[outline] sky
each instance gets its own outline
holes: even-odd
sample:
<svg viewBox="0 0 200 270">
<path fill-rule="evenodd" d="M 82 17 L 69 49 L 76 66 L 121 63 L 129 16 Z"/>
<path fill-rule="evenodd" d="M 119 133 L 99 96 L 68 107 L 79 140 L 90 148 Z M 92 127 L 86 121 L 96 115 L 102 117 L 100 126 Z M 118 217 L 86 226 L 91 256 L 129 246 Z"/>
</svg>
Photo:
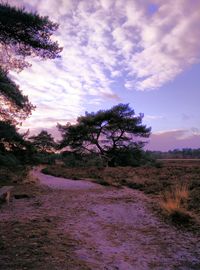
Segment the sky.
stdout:
<svg viewBox="0 0 200 270">
<path fill-rule="evenodd" d="M 21 88 L 24 94 L 28 95 L 31 102 L 37 107 L 30 118 L 24 122 L 22 129 L 30 129 L 31 133 L 37 133 L 42 129 L 46 129 L 56 135 L 56 123 L 65 124 L 69 122 L 75 123 L 76 118 L 84 113 L 109 108 L 119 103 L 129 103 L 130 107 L 134 109 L 136 114 L 144 113 L 143 123 L 152 127 L 152 134 L 146 147 L 147 149 L 165 151 L 177 148 L 200 148 L 200 78 L 199 74 L 200 68 L 200 0 L 90 0 L 7 0 L 8 3 L 42 15 L 49 16 L 50 20 L 59 23 L 59 28 L 53 37 L 64 48 L 59 59 L 42 61 L 38 59 L 31 59 L 32 67 L 23 70 L 19 74 L 12 72 L 11 76 Z"/>
</svg>

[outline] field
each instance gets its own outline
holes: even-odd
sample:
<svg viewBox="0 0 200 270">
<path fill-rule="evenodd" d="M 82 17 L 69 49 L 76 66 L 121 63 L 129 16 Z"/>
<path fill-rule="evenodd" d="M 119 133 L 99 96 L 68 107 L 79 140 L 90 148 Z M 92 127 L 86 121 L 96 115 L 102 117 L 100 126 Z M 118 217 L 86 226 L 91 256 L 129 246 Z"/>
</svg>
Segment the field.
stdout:
<svg viewBox="0 0 200 270">
<path fill-rule="evenodd" d="M 186 160 L 178 159 L 176 160 L 171 159 L 167 160 L 160 160 L 160 166 L 154 167 L 134 167 L 98 168 L 94 167 L 86 168 L 67 168 L 63 165 L 52 165 L 45 168 L 43 172 L 52 175 L 76 180 L 81 179 L 89 179 L 105 186 L 115 186 L 119 188 L 125 186 L 135 189 L 138 189 L 142 191 L 155 199 L 155 204 L 159 205 L 164 214 L 179 223 L 187 223 L 190 219 L 194 219 L 198 222 L 200 218 L 200 160 Z"/>
</svg>

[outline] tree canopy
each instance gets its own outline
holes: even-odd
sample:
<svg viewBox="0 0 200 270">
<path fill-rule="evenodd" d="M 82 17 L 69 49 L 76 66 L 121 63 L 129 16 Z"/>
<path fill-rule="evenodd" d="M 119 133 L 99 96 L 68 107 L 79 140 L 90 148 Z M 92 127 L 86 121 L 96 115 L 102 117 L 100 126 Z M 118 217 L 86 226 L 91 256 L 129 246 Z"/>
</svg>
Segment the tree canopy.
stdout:
<svg viewBox="0 0 200 270">
<path fill-rule="evenodd" d="M 5 153 L 3 152 L 15 151 L 16 149 L 23 148 L 24 146 L 24 138 L 23 140 L 24 135 L 20 134 L 15 126 L 8 121 L 0 121 L 0 152 Z"/>
<path fill-rule="evenodd" d="M 29 64 L 25 61 L 25 57 L 30 56 L 37 56 L 43 59 L 52 59 L 58 56 L 62 49 L 59 47 L 58 43 L 51 40 L 51 35 L 58 29 L 58 24 L 50 21 L 48 17 L 42 17 L 35 13 L 28 12 L 21 8 L 12 7 L 7 4 L 0 3 L 0 64 L 0 65 L 3 70 L 8 71 L 12 69 L 20 70 Z"/>
<path fill-rule="evenodd" d="M 62 50 L 59 46 L 58 43 L 51 40 L 51 35 L 58 29 L 58 24 L 54 23 L 47 17 L 42 17 L 35 13 L 34 14 L 18 8 L 9 6 L 8 4 L 0 3 L 0 107 L 0 120 L 8 121 L 8 120 L 14 123 L 23 120 L 29 115 L 34 107 L 32 105 L 29 101 L 27 96 L 24 96 L 22 92 L 16 84 L 9 78 L 9 71 L 14 70 L 19 71 L 30 65 L 26 60 L 28 57 L 37 57 L 41 59 L 52 59 L 57 57 Z"/>
<path fill-rule="evenodd" d="M 27 96 L 23 95 L 22 91 L 19 88 L 7 75 L 4 71 L 0 70 L 0 120 L 3 121 L 7 121 L 15 123 L 24 119 L 29 115 L 30 115 L 31 111 L 34 107 L 29 101 Z"/>
<path fill-rule="evenodd" d="M 54 151 L 56 147 L 56 143 L 55 143 L 54 139 L 51 134 L 44 130 L 43 130 L 37 135 L 29 137 L 29 139 L 32 143 L 33 146 L 40 152 L 52 152 Z"/>
<path fill-rule="evenodd" d="M 58 128 L 61 133 L 62 137 L 60 144 L 61 148 L 68 146 L 74 151 L 81 153 L 98 153 L 101 157 L 105 159 L 112 165 L 114 164 L 115 157 L 119 152 L 132 149 L 132 150 L 141 149 L 145 143 L 141 138 L 145 138 L 149 137 L 151 129 L 142 124 L 143 114 L 136 116 L 134 110 L 130 108 L 129 104 L 119 104 L 107 110 L 101 110 L 95 113 L 94 112 L 90 113 L 86 112 L 85 115 L 77 118 L 77 123 L 73 125 L 69 123 L 65 125 L 58 124 Z"/>
</svg>

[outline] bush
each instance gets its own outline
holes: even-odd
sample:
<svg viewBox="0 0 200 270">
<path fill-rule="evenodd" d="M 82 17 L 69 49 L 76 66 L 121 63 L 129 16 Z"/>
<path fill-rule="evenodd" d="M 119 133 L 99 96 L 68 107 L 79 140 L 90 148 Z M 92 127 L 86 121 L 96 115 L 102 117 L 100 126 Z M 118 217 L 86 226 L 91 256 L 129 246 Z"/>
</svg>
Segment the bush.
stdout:
<svg viewBox="0 0 200 270">
<path fill-rule="evenodd" d="M 141 149 L 132 147 L 133 148 L 125 148 L 119 149 L 113 154 L 114 153 L 110 153 L 110 160 L 111 160 L 108 165 L 112 167 L 113 166 L 118 166 L 127 167 L 125 166 L 137 167 L 146 165 L 147 166 L 160 167 L 161 165 L 150 155 Z"/>
<path fill-rule="evenodd" d="M 94 154 L 86 154 L 82 155 L 77 153 L 71 152 L 64 152 L 62 156 L 62 159 L 65 165 L 70 168 L 77 167 L 104 167 L 103 160 L 98 156 L 100 155 Z"/>
<path fill-rule="evenodd" d="M 33 154 L 31 158 L 31 163 L 36 164 L 48 164 L 50 165 L 55 163 L 55 160 L 57 156 L 55 154 L 47 153 L 38 153 L 40 152 Z"/>
<path fill-rule="evenodd" d="M 75 152 L 71 152 L 67 151 L 63 152 L 59 158 L 61 160 L 62 160 L 65 165 L 70 168 L 77 167 L 96 167 L 100 168 L 108 166 L 111 167 L 115 167 L 119 166 L 121 167 L 125 167 L 132 166 L 130 167 L 148 166 L 152 167 L 161 168 L 161 163 L 157 162 L 152 156 L 141 149 L 139 148 L 134 147 L 130 148 L 131 147 L 127 148 L 123 148 L 113 151 L 109 152 L 107 156 L 102 156 L 96 153 L 88 154 L 83 154 Z"/>
<path fill-rule="evenodd" d="M 7 166 L 1 166 L 0 169 L 0 187 L 6 185 L 11 185 L 15 184 L 20 183 L 20 184 L 26 180 L 29 173 L 30 168 L 20 165 L 11 168 Z"/>
<path fill-rule="evenodd" d="M 190 213 L 187 209 L 188 207 L 189 193 L 189 189 L 187 184 L 183 184 L 185 185 L 181 185 L 174 187 L 173 191 L 167 192 L 164 193 L 164 196 L 162 201 L 161 202 L 161 206 L 165 213 L 170 218 L 172 222 L 177 224 L 180 225 L 185 225 L 189 224 L 192 220 L 192 217 Z"/>
<path fill-rule="evenodd" d="M 0 165 L 3 166 L 10 167 L 14 167 L 20 164 L 20 161 L 12 154 L 0 154 Z"/>
</svg>

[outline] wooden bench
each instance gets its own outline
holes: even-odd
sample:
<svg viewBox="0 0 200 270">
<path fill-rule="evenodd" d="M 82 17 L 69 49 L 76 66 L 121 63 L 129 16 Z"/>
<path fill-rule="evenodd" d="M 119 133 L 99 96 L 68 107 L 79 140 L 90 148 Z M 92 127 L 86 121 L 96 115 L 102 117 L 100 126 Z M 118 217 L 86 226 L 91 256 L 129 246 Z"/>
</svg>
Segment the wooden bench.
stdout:
<svg viewBox="0 0 200 270">
<path fill-rule="evenodd" d="M 2 186 L 4 187 L 0 188 L 0 200 L 2 201 L 6 201 L 8 205 L 10 200 L 11 190 L 15 187 L 11 186 Z"/>
</svg>

